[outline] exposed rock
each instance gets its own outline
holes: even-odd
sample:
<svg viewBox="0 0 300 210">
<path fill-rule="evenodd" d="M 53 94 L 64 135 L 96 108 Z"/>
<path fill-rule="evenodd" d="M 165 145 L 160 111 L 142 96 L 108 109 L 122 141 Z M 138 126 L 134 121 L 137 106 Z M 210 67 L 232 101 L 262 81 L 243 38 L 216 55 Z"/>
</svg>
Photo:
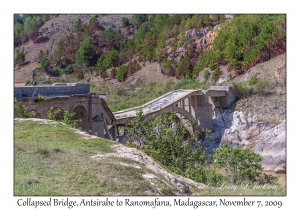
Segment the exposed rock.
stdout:
<svg viewBox="0 0 300 210">
<path fill-rule="evenodd" d="M 179 62 L 181 56 L 185 56 L 187 52 L 187 47 L 189 43 L 192 44 L 193 48 L 190 53 L 192 58 L 196 59 L 198 55 L 200 55 L 205 49 L 210 48 L 213 41 L 217 35 L 218 31 L 221 28 L 218 24 L 214 29 L 213 31 L 209 31 L 209 28 L 207 27 L 199 29 L 194 28 L 187 31 L 186 31 L 185 35 L 188 39 L 189 40 L 185 43 L 174 52 L 167 50 L 167 56 L 170 61 L 173 57 L 174 57 L 177 62 Z"/>
<path fill-rule="evenodd" d="M 223 135 L 220 143 L 227 143 L 234 147 L 240 145 L 246 148 L 251 148 L 255 153 L 260 154 L 263 158 L 262 165 L 265 171 L 285 172 L 286 153 L 285 148 L 286 150 L 285 126 L 286 128 L 285 121 L 276 126 L 273 126 L 269 123 L 256 121 L 256 118 L 250 112 L 246 115 L 241 111 L 236 111 L 226 110 L 222 113 L 219 109 L 215 109 L 215 117 L 213 121 L 215 133 L 212 133 L 214 140 L 218 140 L 218 136 L 214 134 L 218 131 L 222 131 Z M 205 145 L 206 148 L 212 147 L 214 145 Z M 225 127 L 225 125 L 230 125 L 229 127 Z"/>
<path fill-rule="evenodd" d="M 286 164 L 285 163 L 281 163 L 283 164 L 278 165 L 274 170 L 275 173 L 286 173 Z"/>
<path fill-rule="evenodd" d="M 194 38 L 201 37 L 201 38 L 205 36 L 206 36 L 209 31 L 209 28 L 208 27 L 204 27 L 206 28 L 198 29 L 194 28 L 187 31 L 186 30 L 185 36 L 188 38 Z"/>
<path fill-rule="evenodd" d="M 228 19 L 232 19 L 233 17 L 233 15 L 227 15 L 229 14 L 225 15 L 225 18 Z"/>
<path fill-rule="evenodd" d="M 215 31 L 210 31 L 202 38 L 197 40 L 196 39 L 194 43 L 196 44 L 196 52 L 199 53 L 203 51 L 205 49 L 209 47 L 207 46 L 210 46 L 217 35 L 217 30 L 213 30 Z"/>
</svg>

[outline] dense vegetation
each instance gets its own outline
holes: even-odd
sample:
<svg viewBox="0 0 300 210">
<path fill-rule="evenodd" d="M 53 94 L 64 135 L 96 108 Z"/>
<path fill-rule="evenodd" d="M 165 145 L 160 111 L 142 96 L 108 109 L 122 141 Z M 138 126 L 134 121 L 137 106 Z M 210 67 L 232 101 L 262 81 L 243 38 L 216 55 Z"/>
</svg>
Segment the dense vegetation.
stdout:
<svg viewBox="0 0 300 210">
<path fill-rule="evenodd" d="M 220 32 L 213 43 L 213 49 L 200 57 L 197 64 L 198 67 L 208 66 L 212 68 L 217 64 L 215 63 L 225 62 L 235 69 L 248 65 L 255 60 L 264 47 L 278 39 L 285 37 L 285 21 L 286 15 L 235 15 L 232 21 L 222 23 Z"/>
<path fill-rule="evenodd" d="M 214 151 L 213 157 L 215 161 L 213 165 L 217 168 L 225 169 L 227 176 L 223 176 L 210 167 L 208 161 L 209 154 L 204 151 L 199 143 L 196 143 L 195 139 L 198 139 L 198 133 L 195 129 L 193 136 L 186 131 L 186 126 L 194 127 L 195 125 L 192 121 L 190 125 L 184 125 L 177 117 L 176 113 L 164 114 L 153 119 L 145 120 L 145 116 L 142 111 L 138 111 L 136 120 L 131 123 L 131 127 L 125 129 L 128 134 L 129 145 L 139 148 L 173 172 L 185 176 L 198 182 L 214 186 L 224 182 L 228 182 L 234 184 L 244 182 L 252 183 L 257 182 L 261 184 L 270 183 L 276 183 L 277 177 L 270 175 L 262 174 L 262 167 L 261 165 L 262 157 L 249 149 L 244 150 L 239 146 L 233 148 L 227 144 L 222 145 Z"/>
</svg>

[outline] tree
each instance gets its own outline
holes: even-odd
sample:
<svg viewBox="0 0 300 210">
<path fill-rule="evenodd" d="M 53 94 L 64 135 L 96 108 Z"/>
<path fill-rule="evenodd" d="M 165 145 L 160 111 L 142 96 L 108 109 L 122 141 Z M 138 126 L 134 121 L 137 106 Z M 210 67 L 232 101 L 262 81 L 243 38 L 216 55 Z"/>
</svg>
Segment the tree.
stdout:
<svg viewBox="0 0 300 210">
<path fill-rule="evenodd" d="M 213 156 L 215 162 L 213 163 L 215 167 L 220 168 L 224 168 L 227 174 L 229 179 L 234 183 L 241 182 L 247 180 L 255 182 L 260 175 L 261 175 L 262 171 L 262 167 L 260 163 L 263 159 L 260 155 L 255 153 L 248 148 L 244 150 L 240 145 L 234 148 L 227 144 L 221 144 L 220 147 L 215 150 Z"/>
<path fill-rule="evenodd" d="M 62 40 L 59 41 L 55 50 L 52 57 L 53 57 L 53 60 L 57 63 L 55 64 L 59 64 L 61 61 L 65 53 L 64 50 L 64 46 L 65 42 L 63 38 Z"/>
<path fill-rule="evenodd" d="M 204 164 L 206 160 L 206 154 L 201 147 L 195 147 L 195 142 L 194 138 L 197 134 L 191 138 L 187 138 L 187 132 L 183 124 L 177 118 L 176 113 L 164 114 L 156 118 L 145 121 L 145 116 L 141 110 L 138 111 L 136 120 L 132 122 L 132 127 L 128 131 L 129 141 L 149 155 L 176 173 L 182 174 L 188 170 L 200 164 Z"/>
<path fill-rule="evenodd" d="M 97 62 L 97 66 L 100 70 L 100 72 L 101 74 L 105 72 L 107 68 L 108 68 L 117 64 L 118 58 L 118 51 L 114 49 L 112 49 L 105 57 L 103 54 L 99 57 Z"/>
<path fill-rule="evenodd" d="M 121 47 L 120 46 L 120 43 L 122 39 L 122 33 L 120 29 L 116 30 L 116 31 L 111 28 L 108 29 L 104 31 L 105 40 L 114 47 L 117 48 Z"/>
<path fill-rule="evenodd" d="M 137 112 L 136 119 L 131 123 L 131 127 L 128 127 L 126 131 L 129 139 L 129 145 L 134 146 L 142 150 L 151 157 L 165 166 L 171 171 L 199 182 L 215 185 L 226 180 L 227 178 L 217 173 L 212 169 L 207 166 L 207 155 L 201 146 L 196 146 L 195 140 L 197 137 L 197 131 L 194 135 L 188 136 L 187 132 L 184 125 L 177 117 L 175 113 L 164 114 L 155 118 L 145 120 L 145 116 L 141 110 Z M 192 127 L 194 122 L 190 122 Z"/>
<path fill-rule="evenodd" d="M 127 66 L 120 66 L 118 69 L 117 73 L 117 77 L 116 77 L 118 82 L 120 82 L 124 80 L 126 76 L 126 74 L 128 70 Z"/>
<path fill-rule="evenodd" d="M 131 21 L 134 26 L 138 27 L 144 22 L 147 20 L 147 15 L 145 14 L 136 14 L 132 16 L 132 20 Z"/>
<path fill-rule="evenodd" d="M 121 22 L 122 27 L 125 27 L 129 25 L 129 19 L 125 17 L 122 17 Z"/>
<path fill-rule="evenodd" d="M 188 72 L 188 71 L 193 69 L 192 63 L 190 58 L 187 54 L 186 56 L 182 56 L 178 65 L 178 67 L 176 71 L 176 78 L 180 78 L 180 76 L 185 76 Z"/>
<path fill-rule="evenodd" d="M 83 27 L 83 25 L 81 19 L 79 18 L 76 22 L 74 26 L 74 31 L 77 31 L 82 29 Z"/>
<path fill-rule="evenodd" d="M 76 114 L 76 113 L 73 112 L 69 113 L 68 111 L 64 110 L 63 113 L 63 119 L 60 121 L 66 124 L 72 126 L 70 127 L 77 128 L 78 130 L 80 123 L 83 121 L 80 119 L 73 119 Z"/>
<path fill-rule="evenodd" d="M 151 62 L 153 59 L 155 55 L 155 52 L 154 47 L 150 46 L 147 46 L 145 50 L 144 51 L 144 55 L 143 57 L 147 60 Z"/>
<path fill-rule="evenodd" d="M 52 106 L 51 106 L 47 113 L 47 119 L 51 120 L 60 121 L 63 123 L 64 123 L 71 126 L 71 127 L 76 128 L 78 129 L 80 124 L 83 121 L 80 119 L 73 119 L 76 113 L 73 112 L 69 113 L 68 111 L 60 109 L 61 108 L 55 108 Z"/>
<path fill-rule="evenodd" d="M 40 23 L 41 19 L 41 17 L 37 15 L 37 16 L 30 17 L 32 16 L 30 16 L 25 19 L 24 24 L 24 29 L 25 35 L 26 33 L 28 37 L 32 39 L 34 39 L 38 34 L 38 24 Z"/>
<path fill-rule="evenodd" d="M 18 23 L 23 24 L 23 20 L 21 15 L 19 14 L 14 14 L 14 23 Z"/>
<path fill-rule="evenodd" d="M 75 59 L 77 64 L 86 64 L 89 66 L 90 66 L 92 62 L 92 58 L 93 58 L 95 54 L 94 47 L 94 42 L 92 38 L 90 37 L 86 37 L 81 43 L 79 48 L 76 52 Z"/>
<path fill-rule="evenodd" d="M 43 58 L 41 61 L 41 66 L 43 69 L 47 69 L 50 65 L 50 60 L 47 58 Z"/>
<path fill-rule="evenodd" d="M 15 62 L 18 64 L 22 64 L 20 63 L 24 62 L 25 58 L 25 54 L 23 52 L 19 52 L 16 57 Z"/>
<path fill-rule="evenodd" d="M 100 24 L 98 19 L 95 15 L 90 21 L 89 24 L 90 29 L 93 31 L 100 28 Z"/>
<path fill-rule="evenodd" d="M 147 32 L 150 31 L 150 27 L 148 23 L 146 22 L 142 24 L 141 24 L 139 28 L 136 33 L 136 37 L 137 41 L 141 42 L 142 41 L 143 41 L 145 37 L 144 37 Z"/>
</svg>

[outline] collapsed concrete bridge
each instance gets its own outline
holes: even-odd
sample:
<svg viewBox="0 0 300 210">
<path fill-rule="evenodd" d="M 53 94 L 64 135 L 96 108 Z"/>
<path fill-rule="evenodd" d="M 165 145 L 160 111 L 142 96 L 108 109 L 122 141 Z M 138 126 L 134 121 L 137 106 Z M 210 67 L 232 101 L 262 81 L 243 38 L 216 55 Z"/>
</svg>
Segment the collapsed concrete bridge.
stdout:
<svg viewBox="0 0 300 210">
<path fill-rule="evenodd" d="M 197 120 L 197 130 L 201 132 L 206 129 L 213 129 L 212 120 L 214 107 L 219 107 L 224 108 L 229 106 L 235 99 L 235 97 L 231 87 L 227 86 L 212 86 L 207 90 L 175 90 L 157 98 L 141 106 L 112 113 L 104 100 L 105 95 L 90 93 L 90 88 L 89 84 L 75 83 L 57 83 L 50 86 L 33 86 L 15 87 L 14 93 L 14 97 L 23 102 L 28 108 L 28 110 L 36 112 L 36 117 L 41 118 L 47 118 L 47 113 L 51 107 L 62 110 L 75 113 L 74 119 L 81 119 L 81 126 L 84 130 L 105 138 L 116 140 L 117 136 L 117 127 L 123 125 L 136 118 L 136 112 L 141 109 L 146 117 L 146 120 L 164 113 L 176 112 L 180 118 L 194 119 Z M 62 112 L 58 118 L 62 120 Z M 48 100 L 41 99 L 41 95 Z"/>
<path fill-rule="evenodd" d="M 141 106 L 113 113 L 116 119 L 113 123 L 114 126 L 123 125 L 136 118 L 136 111 L 141 110 L 147 119 L 167 113 L 175 112 L 179 118 L 183 118 L 192 120 L 193 119 L 197 120 L 197 124 L 196 128 L 200 133 L 207 129 L 213 130 L 212 120 L 213 116 L 213 111 L 215 107 L 225 108 L 229 106 L 235 100 L 235 96 L 233 92 L 231 87 L 227 86 L 212 86 L 207 90 L 177 90 L 170 92 L 151 101 Z"/>
</svg>

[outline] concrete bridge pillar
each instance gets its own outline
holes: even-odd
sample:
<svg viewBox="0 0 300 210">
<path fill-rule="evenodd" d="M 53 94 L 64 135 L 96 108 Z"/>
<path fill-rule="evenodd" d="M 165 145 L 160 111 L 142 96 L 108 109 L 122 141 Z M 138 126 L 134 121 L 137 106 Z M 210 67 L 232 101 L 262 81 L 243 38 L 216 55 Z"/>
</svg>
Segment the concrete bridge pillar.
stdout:
<svg viewBox="0 0 300 210">
<path fill-rule="evenodd" d="M 200 133 L 204 133 L 202 132 L 206 129 L 212 130 L 213 129 L 212 116 L 212 104 L 210 104 L 207 96 L 205 95 L 192 95 L 190 98 L 191 106 L 192 112 L 191 113 L 197 121 L 198 124 L 197 129 Z"/>
<path fill-rule="evenodd" d="M 112 131 L 113 139 L 115 141 L 116 141 L 117 135 L 117 127 L 115 123 L 114 123 Z"/>
</svg>

